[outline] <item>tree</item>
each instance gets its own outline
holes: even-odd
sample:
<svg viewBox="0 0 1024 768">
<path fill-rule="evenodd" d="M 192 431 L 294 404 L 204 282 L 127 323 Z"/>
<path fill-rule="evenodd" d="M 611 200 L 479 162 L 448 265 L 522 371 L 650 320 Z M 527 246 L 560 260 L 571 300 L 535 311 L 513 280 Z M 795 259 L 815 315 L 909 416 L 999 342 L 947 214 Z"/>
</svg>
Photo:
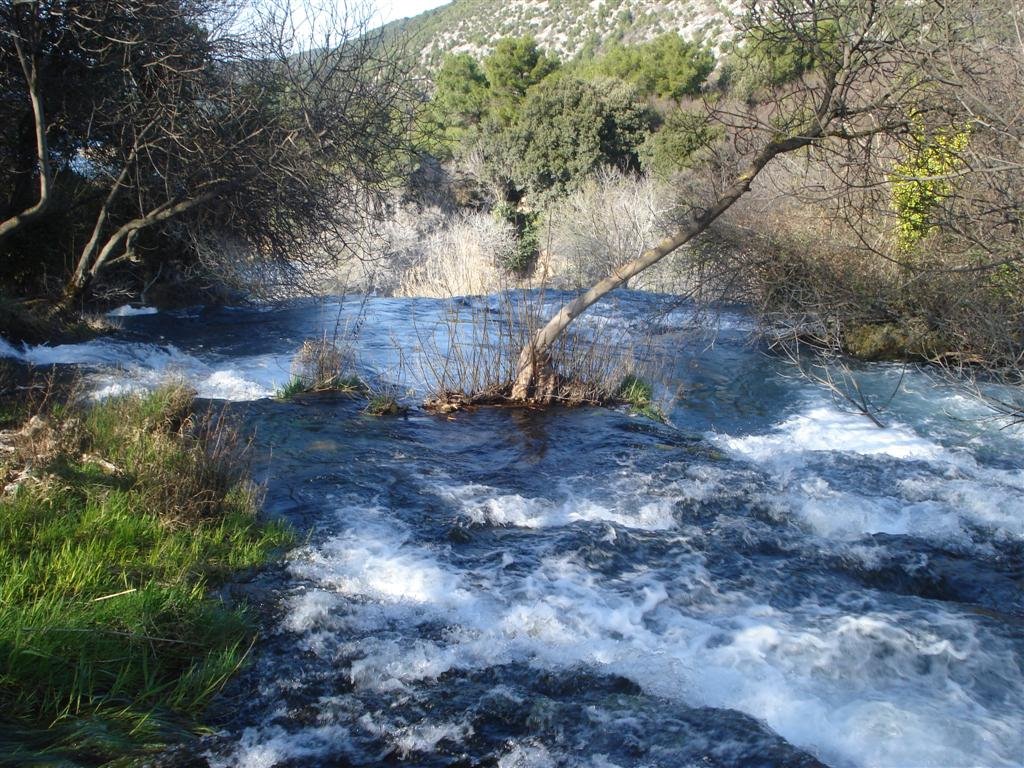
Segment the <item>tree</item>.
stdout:
<svg viewBox="0 0 1024 768">
<path fill-rule="evenodd" d="M 38 40 L 23 40 L 20 35 L 12 35 L 10 42 L 15 52 L 18 66 L 24 78 L 28 99 L 31 105 L 33 134 L 35 143 L 35 165 L 37 169 L 39 192 L 35 202 L 22 208 L 15 200 L 11 202 L 16 209 L 0 222 L 0 245 L 17 229 L 40 219 L 48 208 L 52 198 L 52 176 L 45 110 L 40 79 L 39 60 L 36 50 L 39 46 Z M 7 9 L 9 25 L 13 28 L 15 20 L 36 12 L 35 3 L 23 3 Z M 9 86 L 6 81 L 4 91 L 8 91 Z"/>
<path fill-rule="evenodd" d="M 515 182 L 538 198 L 561 196 L 578 184 L 593 170 L 602 165 L 612 165 L 624 170 L 637 168 L 637 148 L 649 134 L 653 120 L 652 112 L 639 102 L 633 89 L 617 80 L 596 84 L 565 75 L 550 77 L 531 89 L 523 104 L 513 129 L 514 158 L 513 177 Z"/>
<path fill-rule="evenodd" d="M 525 97 L 529 88 L 539 83 L 559 67 L 558 59 L 541 51 L 533 37 L 516 38 L 504 38 L 498 41 L 494 49 L 485 59 L 483 64 L 490 87 L 492 102 L 491 112 L 499 126 L 508 126 L 514 119 L 517 107 Z"/>
<path fill-rule="evenodd" d="M 816 21 L 813 32 L 806 30 L 794 31 L 785 28 L 783 24 L 764 18 L 761 23 L 748 26 L 737 42 L 731 45 L 731 53 L 726 59 L 721 80 L 736 95 L 752 103 L 764 98 L 771 90 L 792 82 L 814 69 L 822 58 L 834 55 L 841 31 L 834 20 L 822 17 Z M 807 40 L 809 34 L 814 40 Z"/>
<path fill-rule="evenodd" d="M 448 155 L 453 148 L 472 139 L 487 115 L 490 107 L 490 85 L 477 60 L 468 54 L 453 54 L 445 57 L 435 79 L 435 90 L 425 117 L 429 123 L 428 134 L 439 153 Z"/>
<path fill-rule="evenodd" d="M 773 103 L 733 114 L 717 109 L 715 117 L 729 133 L 730 145 L 741 149 L 739 171 L 723 184 L 708 206 L 695 208 L 682 223 L 636 258 L 624 264 L 563 307 L 533 335 L 520 354 L 511 398 L 518 401 L 548 400 L 547 382 L 552 381 L 550 352 L 553 344 L 576 318 L 604 296 L 697 237 L 749 190 L 756 177 L 778 156 L 799 151 L 840 151 L 854 144 L 861 146 L 880 134 L 895 135 L 908 129 L 910 111 L 929 89 L 916 58 L 908 55 L 905 41 L 920 32 L 938 0 L 909 4 L 894 0 L 752 0 L 747 18 L 748 28 L 776 46 L 798 41 L 818 65 L 813 77 L 806 75 L 779 90 Z"/>
<path fill-rule="evenodd" d="M 657 131 L 648 136 L 638 150 L 641 166 L 645 172 L 652 173 L 659 176 L 667 176 L 691 165 L 695 156 L 700 150 L 708 148 L 717 140 L 721 138 L 720 126 L 712 125 L 706 113 L 681 109 L 675 109 L 666 116 L 663 123 Z"/>
<path fill-rule="evenodd" d="M 182 259 L 191 263 L 224 249 L 203 246 L 213 240 L 233 244 L 231 265 L 226 257 L 213 270 L 227 267 L 254 280 L 277 272 L 291 282 L 339 257 L 358 219 L 372 213 L 400 169 L 413 96 L 392 52 L 383 48 L 379 36 L 365 33 L 364 21 L 343 11 L 316 19 L 317 38 L 300 49 L 296 18 L 286 0 L 259 0 L 249 4 L 243 24 L 235 0 L 34 0 L 3 7 L 2 33 L 12 43 L 25 74 L 19 78 L 5 55 L 4 92 L 15 96 L 3 106 L 17 115 L 31 102 L 45 146 L 34 163 L 21 169 L 44 180 L 58 178 L 47 166 L 57 162 L 61 173 L 89 191 L 75 202 L 76 226 L 86 226 L 63 293 L 65 306 L 79 301 L 97 275 L 114 265 Z M 24 138 L 8 133 L 4 153 L 24 158 Z M 42 220 L 27 208 L 8 235 Z M 23 181 L 4 179 L 15 211 Z M 14 256 L 31 251 L 32 241 L 2 243 Z M 48 107 L 34 110 L 37 99 Z"/>
<path fill-rule="evenodd" d="M 686 41 L 677 33 L 667 33 L 643 44 L 627 46 L 618 43 L 611 46 L 605 55 L 595 60 L 587 69 L 600 76 L 617 78 L 633 84 L 642 96 L 677 99 L 698 93 L 715 65 L 714 55 L 700 44 Z"/>
</svg>

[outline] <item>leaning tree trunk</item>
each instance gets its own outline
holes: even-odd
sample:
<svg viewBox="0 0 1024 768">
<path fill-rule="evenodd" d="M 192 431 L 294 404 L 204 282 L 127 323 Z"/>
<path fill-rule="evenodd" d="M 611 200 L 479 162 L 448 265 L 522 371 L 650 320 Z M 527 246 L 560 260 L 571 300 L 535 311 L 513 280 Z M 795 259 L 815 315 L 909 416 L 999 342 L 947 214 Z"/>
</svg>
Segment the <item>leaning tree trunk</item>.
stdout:
<svg viewBox="0 0 1024 768">
<path fill-rule="evenodd" d="M 544 401 L 550 397 L 547 388 L 539 384 L 551 378 L 551 365 L 550 350 L 552 345 L 577 317 L 611 291 L 624 285 L 628 280 L 653 265 L 697 236 L 749 190 L 753 179 L 776 156 L 811 144 L 823 135 L 826 122 L 825 115 L 819 115 L 819 119 L 813 127 L 802 135 L 772 142 L 757 154 L 745 171 L 732 183 L 712 206 L 690 216 L 686 222 L 639 257 L 619 267 L 610 275 L 564 306 L 533 337 L 523 349 L 518 360 L 517 373 L 511 393 L 512 400 L 524 402 L 531 401 Z"/>
</svg>

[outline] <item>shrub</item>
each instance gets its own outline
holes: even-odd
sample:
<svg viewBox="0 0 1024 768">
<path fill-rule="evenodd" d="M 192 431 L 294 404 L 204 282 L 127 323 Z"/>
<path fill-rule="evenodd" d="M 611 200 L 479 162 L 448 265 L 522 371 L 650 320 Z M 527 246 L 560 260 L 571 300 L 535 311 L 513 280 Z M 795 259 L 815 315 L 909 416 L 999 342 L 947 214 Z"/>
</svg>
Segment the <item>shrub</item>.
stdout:
<svg viewBox="0 0 1024 768">
<path fill-rule="evenodd" d="M 690 166 L 695 155 L 715 143 L 722 135 L 722 129 L 711 125 L 707 114 L 678 109 L 670 112 L 659 129 L 648 136 L 638 150 L 641 168 L 646 172 L 665 177 Z"/>
<path fill-rule="evenodd" d="M 524 276 L 531 272 L 536 263 L 540 247 L 540 214 L 534 211 L 523 211 L 511 203 L 503 202 L 494 206 L 491 213 L 496 219 L 512 226 L 515 234 L 514 247 L 507 251 L 499 263 L 502 268 L 513 275 Z"/>
<path fill-rule="evenodd" d="M 551 270 L 566 286 L 572 288 L 588 287 L 622 264 L 641 255 L 661 233 L 684 213 L 676 201 L 678 192 L 674 184 L 649 176 L 637 176 L 610 169 L 602 169 L 592 176 L 578 189 L 552 206 L 547 216 L 550 226 Z M 629 287 L 641 288 L 671 283 L 672 262 L 667 261 L 639 275 Z"/>
<path fill-rule="evenodd" d="M 465 406 L 503 404 L 509 402 L 517 371 L 520 352 L 542 323 L 544 292 L 509 291 L 502 294 L 497 313 L 490 308 L 468 309 L 459 305 L 451 306 L 447 324 L 425 339 L 424 378 L 431 394 L 426 403 L 428 409 L 449 412 Z M 626 338 L 625 332 L 602 329 L 593 332 L 580 328 L 562 334 L 551 349 L 540 384 L 534 394 L 534 401 L 572 406 L 617 404 L 621 402 L 618 392 L 624 377 L 638 374 L 637 350 L 647 345 Z"/>
<path fill-rule="evenodd" d="M 365 385 L 356 372 L 354 352 L 351 348 L 339 345 L 338 341 L 330 339 L 325 334 L 322 338 L 306 340 L 301 346 L 292 362 L 292 378 L 278 393 L 278 397 L 283 399 L 305 392 L 319 392 L 330 391 L 350 393 L 361 393 L 365 391 Z"/>
<path fill-rule="evenodd" d="M 715 61 L 713 53 L 697 43 L 685 41 L 678 33 L 666 33 L 649 42 L 630 46 L 614 43 L 604 55 L 596 59 L 583 70 L 590 76 L 603 76 L 621 79 L 633 85 L 641 96 L 677 99 L 698 93 L 714 67 Z"/>
<path fill-rule="evenodd" d="M 502 267 L 512 262 L 517 246 L 514 229 L 509 223 L 483 213 L 462 212 L 441 222 L 436 229 L 426 235 L 407 256 L 409 264 L 403 271 L 397 291 L 398 295 L 447 297 L 463 295 L 481 295 L 500 289 L 507 281 Z"/>
<path fill-rule="evenodd" d="M 930 214 L 954 189 L 949 177 L 963 166 L 962 156 L 969 142 L 970 132 L 968 128 L 957 131 L 938 131 L 929 135 L 919 128 L 911 134 L 911 146 L 903 161 L 896 164 L 890 177 L 892 188 L 892 204 L 897 216 L 895 244 L 897 250 L 905 253 L 913 249 L 935 226 Z"/>
</svg>

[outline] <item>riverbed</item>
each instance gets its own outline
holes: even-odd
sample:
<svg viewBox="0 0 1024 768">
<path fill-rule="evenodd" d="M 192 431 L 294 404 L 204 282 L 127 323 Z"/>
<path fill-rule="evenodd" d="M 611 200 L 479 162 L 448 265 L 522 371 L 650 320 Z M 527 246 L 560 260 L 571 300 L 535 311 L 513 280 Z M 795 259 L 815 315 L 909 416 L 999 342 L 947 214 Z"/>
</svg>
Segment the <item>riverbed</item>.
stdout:
<svg viewBox="0 0 1024 768">
<path fill-rule="evenodd" d="M 485 409 L 442 416 L 417 410 L 395 417 L 370 417 L 354 399 L 323 395 L 283 403 L 270 397 L 288 378 L 292 357 L 302 340 L 338 329 L 352 337 L 359 368 L 415 404 L 425 396 L 427 339 L 452 323 L 449 303 L 425 299 L 298 301 L 282 306 L 119 313 L 120 330 L 107 338 L 61 347 L 0 348 L 31 363 L 80 365 L 92 396 L 108 396 L 179 376 L 242 419 L 254 434 L 253 467 L 267 486 L 266 512 L 291 520 L 304 541 L 280 564 L 237 588 L 257 602 L 266 627 L 250 668 L 231 684 L 213 713 L 220 730 L 199 743 L 206 762 L 217 767 L 377 765 L 452 766 L 883 766 L 895 768 L 1023 765 L 1024 747 L 1024 430 L 1005 427 L 970 395 L 919 370 L 893 364 L 860 365 L 854 371 L 864 393 L 884 407 L 882 429 L 765 352 L 740 309 L 719 314 L 713 332 L 698 328 L 692 311 L 644 294 L 625 292 L 581 321 L 582 330 L 638 340 L 657 352 L 664 424 L 617 409 Z M 484 313 L 497 307 L 494 296 L 461 301 Z"/>
</svg>

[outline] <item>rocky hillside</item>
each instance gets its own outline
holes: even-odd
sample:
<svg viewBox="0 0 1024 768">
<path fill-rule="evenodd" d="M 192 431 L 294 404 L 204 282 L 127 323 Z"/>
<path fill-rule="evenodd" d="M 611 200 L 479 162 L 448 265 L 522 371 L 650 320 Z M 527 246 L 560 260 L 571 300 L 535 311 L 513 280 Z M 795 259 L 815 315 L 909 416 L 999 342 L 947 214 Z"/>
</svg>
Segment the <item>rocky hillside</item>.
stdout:
<svg viewBox="0 0 1024 768">
<path fill-rule="evenodd" d="M 429 70 L 437 66 L 446 54 L 466 52 L 478 56 L 486 54 L 498 39 L 508 36 L 532 35 L 546 49 L 568 59 L 586 50 L 597 50 L 608 42 L 639 43 L 671 30 L 688 39 L 702 39 L 716 49 L 733 34 L 733 20 L 742 10 L 742 0 L 455 0 L 449 4 L 415 17 L 392 22 L 386 32 L 411 38 L 411 49 L 420 51 L 421 64 Z"/>
</svg>

